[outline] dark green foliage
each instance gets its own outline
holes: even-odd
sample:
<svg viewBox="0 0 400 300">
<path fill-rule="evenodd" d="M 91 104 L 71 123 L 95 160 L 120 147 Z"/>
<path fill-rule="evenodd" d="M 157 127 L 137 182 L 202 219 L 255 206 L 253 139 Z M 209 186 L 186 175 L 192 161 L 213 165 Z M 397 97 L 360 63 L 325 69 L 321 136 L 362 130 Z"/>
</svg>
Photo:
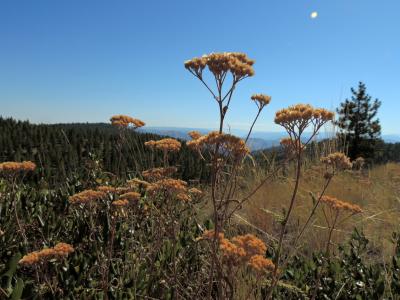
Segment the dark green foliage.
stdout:
<svg viewBox="0 0 400 300">
<path fill-rule="evenodd" d="M 155 153 L 144 147 L 144 142 L 153 139 L 161 139 L 160 135 L 137 133 L 131 130 L 125 131 L 122 137 L 124 142 L 121 147 L 117 147 L 121 139 L 120 132 L 113 126 L 106 124 L 67 124 L 45 125 L 34 125 L 27 122 L 16 121 L 12 119 L 4 119 L 0 117 L 0 162 L 30 160 L 36 163 L 38 167 L 37 171 L 30 178 L 37 182 L 44 181 L 52 185 L 62 182 L 73 176 L 79 177 L 81 181 L 90 179 L 94 163 L 99 163 L 105 171 L 110 172 L 120 178 L 135 177 L 142 171 L 161 164 L 162 160 L 162 153 Z M 181 151 L 171 156 L 169 164 L 178 166 L 178 176 L 186 180 L 202 180 L 207 178 L 207 171 L 204 163 L 197 154 L 187 148 L 184 142 Z"/>
<path fill-rule="evenodd" d="M 375 146 L 380 137 L 381 128 L 377 114 L 381 102 L 377 99 L 372 100 L 371 96 L 367 94 L 365 83 L 360 82 L 356 91 L 354 88 L 351 89 L 352 95 L 351 99 L 346 99 L 337 110 L 339 117 L 337 124 L 340 130 L 340 134 L 341 138 L 348 147 L 348 155 L 353 160 L 361 156 L 362 157 L 370 161 L 374 159 Z"/>
</svg>

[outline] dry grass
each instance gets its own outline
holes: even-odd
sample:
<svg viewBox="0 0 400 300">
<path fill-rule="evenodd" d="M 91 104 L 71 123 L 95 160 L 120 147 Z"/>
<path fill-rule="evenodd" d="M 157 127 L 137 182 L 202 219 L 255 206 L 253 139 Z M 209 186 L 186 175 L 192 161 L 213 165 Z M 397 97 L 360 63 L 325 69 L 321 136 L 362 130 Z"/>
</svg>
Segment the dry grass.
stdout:
<svg viewBox="0 0 400 300">
<path fill-rule="evenodd" d="M 351 171 L 339 174 L 333 178 L 326 194 L 360 205 L 364 210 L 363 214 L 351 218 L 342 224 L 334 232 L 333 243 L 343 243 L 349 236 L 354 226 L 363 230 L 373 246 L 372 256 L 376 258 L 393 254 L 393 245 L 390 241 L 392 232 L 398 229 L 400 213 L 400 164 L 391 163 L 386 165 L 376 167 L 368 171 L 360 172 Z M 284 215 L 282 209 L 288 205 L 294 184 L 293 176 L 276 178 L 265 184 L 251 199 L 239 213 L 238 222 L 248 222 L 262 232 L 268 233 L 267 240 L 277 236 L 280 228 L 279 219 Z M 289 225 L 286 240 L 290 241 L 291 236 L 295 235 L 308 216 L 313 204 L 311 194 L 317 195 L 321 190 L 324 182 L 323 175 L 323 167 L 318 165 L 304 169 L 304 174 L 301 179 L 300 189 L 292 220 Z M 310 253 L 316 250 L 322 250 L 326 243 L 328 229 L 324 220 L 321 209 L 318 209 L 318 213 L 312 225 L 307 231 L 302 241 L 303 245 L 303 253 Z"/>
</svg>

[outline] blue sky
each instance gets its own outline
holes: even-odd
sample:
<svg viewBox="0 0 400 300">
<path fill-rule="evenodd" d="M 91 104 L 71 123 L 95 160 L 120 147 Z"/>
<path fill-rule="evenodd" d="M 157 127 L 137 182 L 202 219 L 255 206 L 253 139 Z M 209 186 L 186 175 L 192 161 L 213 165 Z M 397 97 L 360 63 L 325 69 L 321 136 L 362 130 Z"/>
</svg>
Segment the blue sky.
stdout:
<svg viewBox="0 0 400 300">
<path fill-rule="evenodd" d="M 366 82 L 369 93 L 383 101 L 379 114 L 384 134 L 400 133 L 397 124 L 400 105 L 400 0 L 255 0 L 160 1 L 149 0 L 103 1 L 99 0 L 37 1 L 3 0 L 0 4 L 0 115 L 38 122 L 105 122 L 111 115 L 122 113 L 142 119 L 150 126 L 169 126 L 211 128 L 217 125 L 217 106 L 200 82 L 184 69 L 183 61 L 209 52 L 230 51 L 246 52 L 255 61 L 255 76 L 244 81 L 238 86 L 227 121 L 232 128 L 243 129 L 249 125 L 255 112 L 255 105 L 248 99 L 252 93 L 265 93 L 272 96 L 272 102 L 264 111 L 254 130 L 281 130 L 273 124 L 274 112 L 282 107 L 301 102 L 333 109 L 350 94 L 350 87 L 356 86 L 359 80 Z M 316 20 L 309 17 L 313 11 L 319 12 Z"/>
</svg>

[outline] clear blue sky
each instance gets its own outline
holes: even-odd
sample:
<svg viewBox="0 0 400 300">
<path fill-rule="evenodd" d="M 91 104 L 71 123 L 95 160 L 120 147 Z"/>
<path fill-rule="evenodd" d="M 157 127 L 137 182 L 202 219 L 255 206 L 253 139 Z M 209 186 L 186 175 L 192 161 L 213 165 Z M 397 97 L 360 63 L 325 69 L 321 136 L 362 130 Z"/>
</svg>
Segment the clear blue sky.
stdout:
<svg viewBox="0 0 400 300">
<path fill-rule="evenodd" d="M 255 130 L 279 130 L 273 123 L 274 112 L 278 109 L 302 101 L 334 110 L 339 102 L 350 95 L 350 87 L 357 85 L 359 80 L 366 82 L 369 93 L 383 101 L 379 114 L 384 134 L 399 133 L 398 116 L 400 109 L 400 0 L 252 0 L 162 1 L 144 0 L 140 1 L 38 0 L 33 1 L 1 0 L 0 5 L 0 115 L 40 122 L 90 122 L 107 121 L 111 115 L 122 113 L 140 118 L 150 126 L 215 127 L 217 123 L 216 105 L 200 82 L 184 69 L 183 61 L 209 52 L 230 51 L 246 52 L 255 61 L 255 76 L 246 80 L 239 86 L 227 121 L 234 128 L 243 129 L 249 124 L 255 111 L 255 105 L 248 100 L 252 93 L 267 93 L 273 97 L 271 104 L 264 112 Z M 319 12 L 316 19 L 309 18 L 313 10 Z"/>
</svg>

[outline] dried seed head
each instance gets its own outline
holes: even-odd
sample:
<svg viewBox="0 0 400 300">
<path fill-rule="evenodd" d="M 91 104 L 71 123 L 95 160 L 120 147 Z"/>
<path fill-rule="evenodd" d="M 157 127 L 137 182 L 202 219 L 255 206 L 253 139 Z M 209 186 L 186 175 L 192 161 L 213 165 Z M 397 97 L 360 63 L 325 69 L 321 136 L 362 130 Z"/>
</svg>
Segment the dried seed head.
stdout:
<svg viewBox="0 0 400 300">
<path fill-rule="evenodd" d="M 331 207 L 332 209 L 337 210 L 345 210 L 350 212 L 353 214 L 360 213 L 364 212 L 360 206 L 343 201 L 333 197 L 327 196 L 322 196 L 321 198 L 321 202 Z"/>
<path fill-rule="evenodd" d="M 213 53 L 199 57 L 189 60 L 184 63 L 185 68 L 187 69 L 195 75 L 200 78 L 202 78 L 202 73 L 206 65 L 214 76 L 219 77 L 228 72 L 231 72 L 233 76 L 235 81 L 239 80 L 245 77 L 254 75 L 253 65 L 254 61 L 248 58 L 245 54 L 241 53 L 229 52 L 222 53 Z"/>
<path fill-rule="evenodd" d="M 249 266 L 259 273 L 262 273 L 274 270 L 275 266 L 271 260 L 264 257 L 265 256 L 259 255 L 255 255 L 251 257 L 248 263 Z"/>
<path fill-rule="evenodd" d="M 101 191 L 87 190 L 81 192 L 69 197 L 69 202 L 72 204 L 83 204 L 87 203 L 104 198 L 106 195 L 106 193 Z"/>
<path fill-rule="evenodd" d="M 177 171 L 177 168 L 175 167 L 169 167 L 165 168 L 153 168 L 142 172 L 142 177 L 149 181 L 156 181 L 167 177 L 171 175 Z"/>
<path fill-rule="evenodd" d="M 181 147 L 181 143 L 175 139 L 170 138 L 167 138 L 156 141 L 152 140 L 145 142 L 145 146 L 150 147 L 148 148 L 162 150 L 166 152 L 177 152 L 179 151 Z"/>
<path fill-rule="evenodd" d="M 271 99 L 271 97 L 267 95 L 261 94 L 255 94 L 251 96 L 251 100 L 253 100 L 256 104 L 259 109 L 260 110 L 264 108 L 264 107 L 270 103 Z"/>
<path fill-rule="evenodd" d="M 316 124 L 320 124 L 328 122 L 333 120 L 334 113 L 320 108 L 314 108 L 310 105 L 306 104 L 298 104 L 289 107 L 285 109 L 279 110 L 276 114 L 275 119 L 275 123 L 285 127 L 288 126 L 294 126 L 298 127 L 310 121 L 314 122 Z"/>
<path fill-rule="evenodd" d="M 30 266 L 43 262 L 48 261 L 51 259 L 59 257 L 65 257 L 69 255 L 70 253 L 74 252 L 74 248 L 70 245 L 66 243 L 58 243 L 57 245 L 52 248 L 46 248 L 39 251 L 35 251 L 27 254 L 28 255 L 23 256 L 21 260 L 20 259 L 19 264 L 26 266 Z"/>
<path fill-rule="evenodd" d="M 126 128 L 131 125 L 135 129 L 141 127 L 142 127 L 146 124 L 144 122 L 138 119 L 133 118 L 129 116 L 123 115 L 114 115 L 116 116 L 112 116 L 110 120 L 112 125 L 119 127 Z"/>
<path fill-rule="evenodd" d="M 328 156 L 321 158 L 321 162 L 329 166 L 334 170 L 332 171 L 350 169 L 352 168 L 352 164 L 349 157 L 347 157 L 344 153 L 336 152 L 334 153 L 328 155 Z"/>
<path fill-rule="evenodd" d="M 0 163 L 0 174 L 11 175 L 19 173 L 28 173 L 26 172 L 34 171 L 36 167 L 36 164 L 30 161 L 25 161 L 21 162 L 6 162 Z"/>
</svg>

